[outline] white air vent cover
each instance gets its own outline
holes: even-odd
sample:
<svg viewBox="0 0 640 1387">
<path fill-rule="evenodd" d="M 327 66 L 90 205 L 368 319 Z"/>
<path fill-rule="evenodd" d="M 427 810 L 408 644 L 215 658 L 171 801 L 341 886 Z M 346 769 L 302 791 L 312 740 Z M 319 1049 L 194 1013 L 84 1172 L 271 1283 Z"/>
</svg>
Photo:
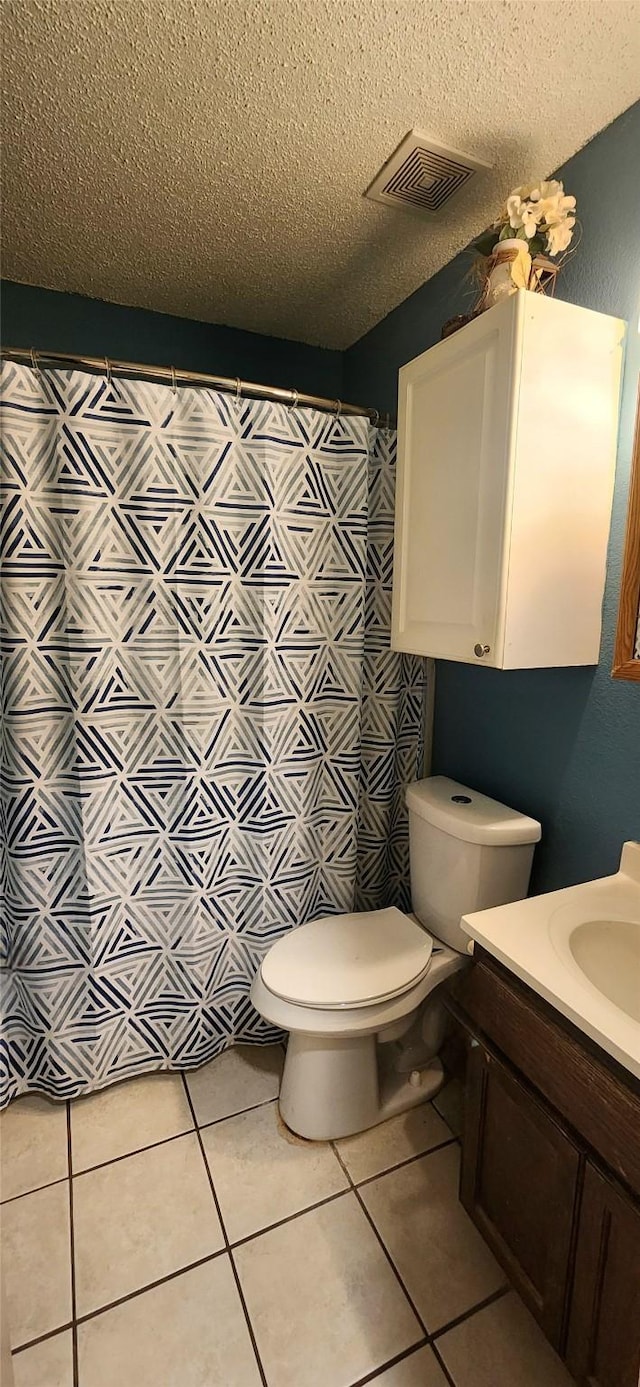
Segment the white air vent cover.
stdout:
<svg viewBox="0 0 640 1387">
<path fill-rule="evenodd" d="M 489 169 L 490 165 L 476 158 L 444 146 L 419 130 L 414 129 L 408 133 L 366 191 L 367 198 L 389 205 L 411 207 L 429 214 L 436 214 L 478 171 Z"/>
</svg>

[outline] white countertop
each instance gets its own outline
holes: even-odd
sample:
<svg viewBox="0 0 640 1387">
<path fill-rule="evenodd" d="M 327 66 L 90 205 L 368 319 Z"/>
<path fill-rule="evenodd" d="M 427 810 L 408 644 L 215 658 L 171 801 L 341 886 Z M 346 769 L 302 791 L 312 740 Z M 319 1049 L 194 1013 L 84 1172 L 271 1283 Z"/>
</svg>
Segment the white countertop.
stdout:
<svg viewBox="0 0 640 1387">
<path fill-rule="evenodd" d="M 624 845 L 619 872 L 612 876 L 464 916 L 462 924 L 470 936 L 632 1073 L 640 1079 L 640 1022 L 601 992 L 582 970 L 573 954 L 570 942 L 572 931 L 587 921 L 630 922 L 640 930 L 640 844 L 630 843 Z M 640 961 L 636 964 L 636 955 L 627 953 L 624 987 L 640 1000 Z M 628 932 L 635 941 L 634 929 Z"/>
</svg>

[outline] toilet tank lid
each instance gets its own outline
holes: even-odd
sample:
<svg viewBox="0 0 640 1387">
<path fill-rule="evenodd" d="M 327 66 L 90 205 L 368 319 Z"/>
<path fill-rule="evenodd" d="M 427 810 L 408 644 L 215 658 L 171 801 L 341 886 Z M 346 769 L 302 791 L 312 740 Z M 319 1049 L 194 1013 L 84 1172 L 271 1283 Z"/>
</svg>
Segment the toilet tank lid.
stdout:
<svg viewBox="0 0 640 1387">
<path fill-rule="evenodd" d="M 413 783 L 407 787 L 406 800 L 408 809 L 431 824 L 461 840 L 484 845 L 496 846 L 535 843 L 541 839 L 541 826 L 539 822 L 444 776 L 432 776 Z"/>
</svg>

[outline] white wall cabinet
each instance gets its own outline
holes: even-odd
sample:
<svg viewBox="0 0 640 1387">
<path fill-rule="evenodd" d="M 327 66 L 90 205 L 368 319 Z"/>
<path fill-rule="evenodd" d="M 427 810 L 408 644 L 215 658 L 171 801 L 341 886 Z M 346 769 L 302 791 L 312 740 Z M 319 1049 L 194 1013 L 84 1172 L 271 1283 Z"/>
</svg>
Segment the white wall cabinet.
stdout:
<svg viewBox="0 0 640 1387">
<path fill-rule="evenodd" d="M 506 669 L 597 664 L 615 461 L 624 322 L 536 293 L 519 291 L 400 369 L 392 637 L 393 649 Z"/>
</svg>

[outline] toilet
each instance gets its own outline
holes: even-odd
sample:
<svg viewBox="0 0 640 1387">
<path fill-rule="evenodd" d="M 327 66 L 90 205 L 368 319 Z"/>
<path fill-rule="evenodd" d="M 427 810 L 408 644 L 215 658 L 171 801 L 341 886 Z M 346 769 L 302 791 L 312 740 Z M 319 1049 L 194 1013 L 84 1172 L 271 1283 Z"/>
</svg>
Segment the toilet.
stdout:
<svg viewBox="0 0 640 1387">
<path fill-rule="evenodd" d="M 463 914 L 522 899 L 527 892 L 535 843 L 541 838 L 540 823 L 446 777 L 434 776 L 412 783 L 407 790 L 413 914 L 408 915 L 395 908 L 322 917 L 292 930 L 269 949 L 252 984 L 251 997 L 254 1007 L 269 1022 L 289 1032 L 280 1096 L 280 1111 L 285 1124 L 300 1136 L 317 1140 L 335 1139 L 365 1130 L 434 1096 L 444 1080 L 438 1052 L 444 1038 L 446 1015 L 442 1001 L 442 984 L 469 962 L 470 939 L 460 924 Z"/>
</svg>

